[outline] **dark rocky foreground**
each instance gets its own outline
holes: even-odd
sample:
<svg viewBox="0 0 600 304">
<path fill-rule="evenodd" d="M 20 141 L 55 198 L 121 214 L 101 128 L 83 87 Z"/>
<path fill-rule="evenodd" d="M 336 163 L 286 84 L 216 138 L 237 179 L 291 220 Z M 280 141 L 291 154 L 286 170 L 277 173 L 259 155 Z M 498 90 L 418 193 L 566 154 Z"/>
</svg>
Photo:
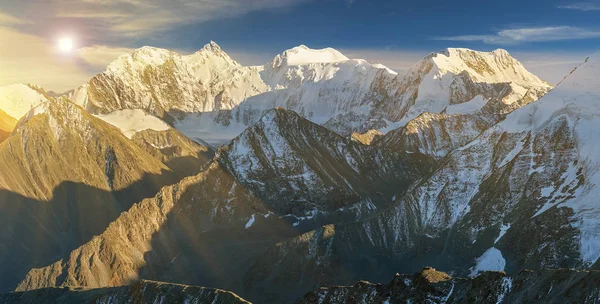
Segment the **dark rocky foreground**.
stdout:
<svg viewBox="0 0 600 304">
<path fill-rule="evenodd" d="M 396 275 L 390 283 L 386 285 L 361 281 L 352 286 L 323 287 L 307 294 L 294 303 L 299 304 L 325 303 L 332 304 L 342 303 L 346 304 L 361 303 L 429 303 L 600 303 L 600 271 L 577 271 L 565 269 L 543 270 L 539 272 L 525 271 L 512 277 L 502 272 L 486 272 L 475 278 L 455 278 L 432 268 L 426 268 L 415 275 Z M 17 292 L 0 295 L 0 303 L 12 304 L 19 303 L 94 303 L 98 304 L 119 303 L 214 303 L 218 304 L 237 303 L 250 303 L 233 293 L 223 290 L 142 280 L 129 286 L 93 289 L 69 288 L 48 288 L 23 292 Z"/>
<path fill-rule="evenodd" d="M 512 278 L 503 272 L 486 272 L 475 278 L 454 278 L 443 272 L 438 271 L 432 268 L 426 268 L 416 275 L 396 275 L 388 285 L 376 284 L 362 281 L 353 286 L 325 287 L 310 293 L 298 300 L 296 304 L 321 303 L 326 303 L 330 304 L 343 303 L 351 304 L 356 303 L 600 303 L 600 272 L 594 271 L 576 271 L 563 269 L 553 270 L 543 270 L 539 272 L 524 271 Z"/>
<path fill-rule="evenodd" d="M 235 294 L 224 290 L 165 283 L 142 280 L 129 286 L 106 288 L 93 289 L 69 288 L 47 288 L 31 291 L 10 293 L 4 295 L 0 295 L 0 303 L 23 303 L 40 304 L 63 303 L 92 303 L 97 304 L 128 303 L 133 304 L 156 303 L 205 303 L 228 304 L 251 303 L 244 300 Z"/>
</svg>

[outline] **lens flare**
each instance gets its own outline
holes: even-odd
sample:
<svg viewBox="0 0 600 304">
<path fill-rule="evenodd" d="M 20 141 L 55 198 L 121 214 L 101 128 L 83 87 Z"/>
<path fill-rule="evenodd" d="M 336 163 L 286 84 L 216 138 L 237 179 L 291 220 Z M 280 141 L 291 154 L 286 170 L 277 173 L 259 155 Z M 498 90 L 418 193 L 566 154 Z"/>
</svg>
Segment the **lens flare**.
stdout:
<svg viewBox="0 0 600 304">
<path fill-rule="evenodd" d="M 58 40 L 58 47 L 60 51 L 64 53 L 71 53 L 74 47 L 74 42 L 72 38 L 68 37 L 64 37 Z"/>
</svg>

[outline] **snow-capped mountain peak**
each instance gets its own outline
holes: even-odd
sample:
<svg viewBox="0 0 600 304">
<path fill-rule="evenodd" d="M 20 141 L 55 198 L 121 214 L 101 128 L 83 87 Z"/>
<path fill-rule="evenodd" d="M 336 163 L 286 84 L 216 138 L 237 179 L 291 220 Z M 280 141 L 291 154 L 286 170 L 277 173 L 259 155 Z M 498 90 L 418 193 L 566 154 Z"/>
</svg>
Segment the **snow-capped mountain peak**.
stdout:
<svg viewBox="0 0 600 304">
<path fill-rule="evenodd" d="M 490 52 L 482 52 L 461 48 L 449 48 L 437 53 L 433 53 L 423 59 L 410 69 L 400 82 L 398 94 L 401 103 L 398 108 L 410 107 L 400 112 L 404 117 L 399 116 L 395 120 L 400 119 L 398 126 L 403 126 L 411 120 L 426 112 L 439 113 L 465 114 L 486 110 L 492 113 L 504 114 L 541 97 L 551 89 L 551 85 L 527 71 L 523 65 L 504 50 L 497 50 Z"/>
<path fill-rule="evenodd" d="M 509 130 L 514 132 L 540 128 L 544 126 L 555 117 L 561 115 L 566 114 L 576 121 L 582 119 L 588 119 L 600 115 L 600 78 L 598 78 L 600 71 L 600 52 L 587 58 L 585 62 L 578 67 L 559 84 L 556 88 L 551 91 L 538 102 L 529 105 L 509 115 L 502 125 Z"/>
<path fill-rule="evenodd" d="M 316 49 L 312 49 L 304 45 L 301 45 L 285 51 L 281 54 L 276 56 L 268 66 L 272 68 L 278 68 L 282 66 L 292 66 L 323 63 L 332 63 L 349 60 L 350 59 L 340 52 L 332 48 Z"/>
<path fill-rule="evenodd" d="M 178 54 L 169 50 L 147 46 L 145 46 L 135 50 L 131 53 L 122 55 L 110 64 L 103 73 L 109 75 L 121 77 L 125 75 L 141 75 L 149 67 L 157 68 L 176 58 L 182 57 Z"/>
<path fill-rule="evenodd" d="M 17 120 L 19 119 L 32 109 L 47 99 L 45 96 L 36 90 L 29 86 L 24 84 L 15 84 L 7 86 L 0 87 L 0 111 L 4 112 L 8 115 Z"/>
<path fill-rule="evenodd" d="M 230 74 L 232 69 L 241 69 L 242 67 L 239 63 L 232 59 L 226 52 L 221 49 L 219 45 L 212 41 L 211 42 L 198 51 L 190 55 L 183 56 L 183 60 L 188 64 L 191 71 L 194 76 L 200 79 L 204 82 L 210 81 L 214 74 Z"/>
<path fill-rule="evenodd" d="M 439 68 L 441 72 L 451 72 L 457 74 L 463 71 L 467 71 L 474 81 L 493 83 L 512 82 L 522 86 L 543 83 L 541 79 L 527 71 L 523 65 L 509 54 L 505 49 L 498 49 L 491 52 L 481 52 L 463 48 L 448 48 L 431 57 L 434 64 Z"/>
</svg>

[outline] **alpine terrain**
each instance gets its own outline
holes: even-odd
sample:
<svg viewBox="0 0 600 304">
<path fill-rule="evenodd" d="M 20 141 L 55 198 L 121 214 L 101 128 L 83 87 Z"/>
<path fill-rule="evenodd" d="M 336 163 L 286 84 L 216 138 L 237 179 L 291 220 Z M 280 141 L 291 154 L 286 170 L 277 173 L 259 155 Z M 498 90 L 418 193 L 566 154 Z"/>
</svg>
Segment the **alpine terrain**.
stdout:
<svg viewBox="0 0 600 304">
<path fill-rule="evenodd" d="M 531 73 L 504 49 L 482 52 L 455 47 L 429 54 L 401 75 L 380 64 L 349 58 L 333 48 L 313 49 L 303 45 L 285 51 L 261 66 L 242 66 L 213 41 L 194 53 L 185 56 L 169 50 L 146 46 L 119 57 L 102 72 L 74 90 L 63 94 L 49 93 L 39 86 L 18 84 L 0 88 L 0 303 L 250 303 L 487 303 L 569 302 L 595 303 L 600 292 L 597 286 L 600 254 L 600 209 L 595 199 L 600 191 L 600 134 L 600 54 L 592 55 L 555 87 Z"/>
</svg>

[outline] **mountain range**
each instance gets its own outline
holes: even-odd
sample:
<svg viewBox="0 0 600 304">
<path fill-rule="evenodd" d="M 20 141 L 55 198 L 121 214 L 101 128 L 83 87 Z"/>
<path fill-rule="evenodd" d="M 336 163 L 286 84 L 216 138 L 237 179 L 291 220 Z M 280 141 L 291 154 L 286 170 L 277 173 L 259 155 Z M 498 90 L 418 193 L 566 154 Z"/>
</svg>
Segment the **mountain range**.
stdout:
<svg viewBox="0 0 600 304">
<path fill-rule="evenodd" d="M 526 302 L 549 286 L 557 286 L 555 299 L 570 299 L 571 289 L 589 297 L 600 291 L 574 285 L 593 282 L 600 255 L 599 210 L 595 203 L 598 160 L 596 141 L 600 95 L 600 54 L 590 56 L 555 88 L 529 72 L 506 51 L 479 52 L 467 49 L 448 49 L 428 55 L 402 76 L 384 66 L 346 57 L 335 49 L 314 50 L 302 45 L 284 52 L 262 66 L 245 67 L 232 59 L 213 41 L 198 52 L 184 56 L 168 50 L 146 47 L 122 56 L 84 85 L 59 97 L 31 84 L 0 87 L 0 206 L 3 229 L 0 235 L 0 291 L 18 291 L 0 297 L 6 303 L 39 303 L 59 298 L 74 302 L 104 303 L 109 298 L 138 303 L 159 297 L 208 301 L 226 296 L 222 303 L 244 303 L 233 293 L 186 285 L 207 286 L 231 291 L 256 303 L 358 303 L 359 298 L 386 303 L 429 299 L 433 302 Z M 352 284 L 361 280 L 383 282 L 395 278 L 388 286 L 363 282 L 351 287 L 319 287 Z M 532 288 L 516 284 L 527 280 Z M 393 276 L 398 272 L 419 274 Z"/>
</svg>

